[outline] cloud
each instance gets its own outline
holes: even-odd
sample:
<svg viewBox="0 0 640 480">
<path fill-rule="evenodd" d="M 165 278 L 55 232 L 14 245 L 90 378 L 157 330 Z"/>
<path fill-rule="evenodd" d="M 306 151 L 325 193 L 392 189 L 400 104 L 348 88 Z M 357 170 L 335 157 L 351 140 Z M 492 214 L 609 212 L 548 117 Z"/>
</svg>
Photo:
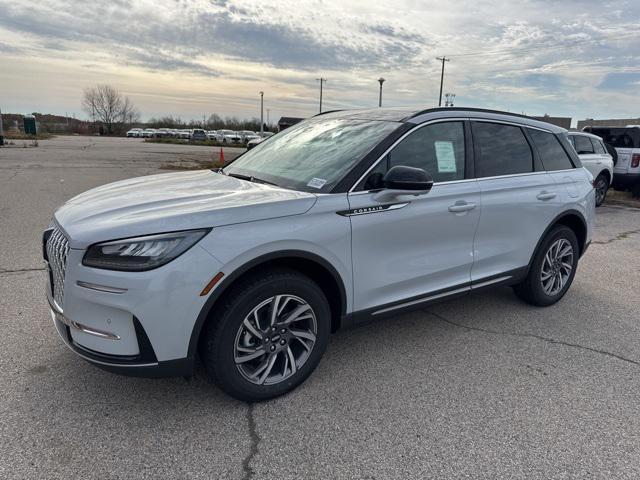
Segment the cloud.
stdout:
<svg viewBox="0 0 640 480">
<path fill-rule="evenodd" d="M 434 57 L 445 54 L 452 59 L 446 66 L 445 91 L 457 94 L 455 103 L 576 116 L 601 110 L 604 117 L 629 112 L 635 108 L 628 95 L 640 79 L 640 2 L 608 0 L 606 7 L 595 1 L 524 0 L 520 2 L 463 0 L 455 2 L 401 0 L 374 2 L 367 0 L 281 0 L 269 3 L 259 0 L 151 0 L 95 2 L 64 0 L 26 3 L 0 0 L 0 55 L 23 57 L 23 62 L 7 62 L 0 71 L 0 80 L 7 98 L 22 98 L 23 79 L 37 71 L 52 72 L 42 86 L 42 102 L 65 93 L 72 99 L 70 77 L 82 86 L 104 80 L 127 86 L 133 98 L 141 102 L 143 111 L 164 108 L 169 113 L 188 115 L 217 108 L 221 114 L 255 115 L 257 91 L 265 90 L 272 109 L 302 115 L 316 110 L 319 76 L 328 78 L 324 100 L 328 108 L 377 105 L 378 77 L 385 76 L 383 103 L 429 107 L 437 102 L 441 67 Z M 60 83 L 54 95 L 49 92 Z M 145 89 L 138 88 L 144 78 Z M 180 103 L 181 95 L 190 98 Z"/>
<path fill-rule="evenodd" d="M 636 92 L 640 85 L 640 73 L 623 72 L 610 73 L 606 75 L 598 86 L 599 89 L 616 91 L 621 90 L 625 90 L 633 88 Z"/>
</svg>

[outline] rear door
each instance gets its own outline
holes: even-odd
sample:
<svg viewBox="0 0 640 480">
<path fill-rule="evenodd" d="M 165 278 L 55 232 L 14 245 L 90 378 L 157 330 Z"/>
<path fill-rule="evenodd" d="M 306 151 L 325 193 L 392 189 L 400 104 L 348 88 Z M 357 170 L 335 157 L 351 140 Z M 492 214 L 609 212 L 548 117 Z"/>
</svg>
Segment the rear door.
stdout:
<svg viewBox="0 0 640 480">
<path fill-rule="evenodd" d="M 602 160 L 599 154 L 596 153 L 595 148 L 589 137 L 585 135 L 573 135 L 574 146 L 582 164 L 595 178 L 598 174 L 601 168 L 599 165 Z"/>
<path fill-rule="evenodd" d="M 564 190 L 541 167 L 523 127 L 516 124 L 479 120 L 473 120 L 472 127 L 475 149 L 475 172 L 481 192 L 481 216 L 474 244 L 474 261 L 471 278 L 473 282 L 483 284 L 502 281 L 521 275 L 528 263 L 540 237 L 560 209 Z"/>
</svg>

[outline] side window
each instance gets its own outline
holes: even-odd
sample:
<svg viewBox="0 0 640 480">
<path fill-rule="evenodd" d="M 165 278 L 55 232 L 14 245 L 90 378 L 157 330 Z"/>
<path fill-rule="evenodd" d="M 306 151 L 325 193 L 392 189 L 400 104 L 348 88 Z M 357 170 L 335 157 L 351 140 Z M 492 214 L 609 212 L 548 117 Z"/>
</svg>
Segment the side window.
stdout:
<svg viewBox="0 0 640 480">
<path fill-rule="evenodd" d="M 567 137 L 570 143 L 574 148 L 575 150 L 575 136 L 573 135 L 568 135 Z"/>
<path fill-rule="evenodd" d="M 401 141 L 388 155 L 388 168 L 400 165 L 415 167 L 423 169 L 431 174 L 435 182 L 451 181 L 464 179 L 465 173 L 465 147 L 464 126 L 463 122 L 445 122 L 428 125 L 418 129 Z"/>
<path fill-rule="evenodd" d="M 516 126 L 483 122 L 473 122 L 473 129 L 474 140 L 479 151 L 476 160 L 476 174 L 478 178 L 533 172 L 533 158 L 530 146 L 521 128 Z"/>
<path fill-rule="evenodd" d="M 601 142 L 595 139 L 591 138 L 590 138 L 596 154 L 605 154 L 606 152 L 605 148 L 604 147 Z"/>
<path fill-rule="evenodd" d="M 593 154 L 594 152 L 593 146 L 589 138 L 585 136 L 579 135 L 575 135 L 575 148 L 578 154 Z"/>
<path fill-rule="evenodd" d="M 556 137 L 550 133 L 532 129 L 527 129 L 534 143 L 546 171 L 562 170 L 567 169 L 574 168 L 570 158 Z"/>
</svg>

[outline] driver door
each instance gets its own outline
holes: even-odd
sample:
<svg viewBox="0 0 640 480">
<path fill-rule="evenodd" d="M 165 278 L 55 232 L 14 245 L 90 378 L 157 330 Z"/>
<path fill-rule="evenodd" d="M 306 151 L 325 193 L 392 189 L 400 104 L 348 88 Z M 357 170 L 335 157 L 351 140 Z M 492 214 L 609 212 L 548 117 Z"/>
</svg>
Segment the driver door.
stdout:
<svg viewBox="0 0 640 480">
<path fill-rule="evenodd" d="M 417 128 L 410 132 L 391 149 L 348 196 L 352 231 L 352 251 L 355 311 L 369 311 L 373 313 L 385 313 L 412 303 L 468 289 L 473 258 L 473 241 L 480 214 L 480 191 L 470 169 L 471 142 L 468 124 L 462 120 L 431 123 Z M 431 190 L 418 196 L 400 195 L 390 198 L 380 199 L 380 180 L 388 169 L 397 165 L 402 165 L 421 168 L 430 173 L 435 182 Z"/>
</svg>

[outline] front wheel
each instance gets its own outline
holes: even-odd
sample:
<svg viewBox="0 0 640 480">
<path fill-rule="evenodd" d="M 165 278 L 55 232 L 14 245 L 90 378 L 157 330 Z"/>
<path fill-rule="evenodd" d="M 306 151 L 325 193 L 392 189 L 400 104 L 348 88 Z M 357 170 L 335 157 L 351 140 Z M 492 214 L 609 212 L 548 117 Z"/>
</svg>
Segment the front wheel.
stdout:
<svg viewBox="0 0 640 480">
<path fill-rule="evenodd" d="M 575 233 L 570 228 L 563 225 L 559 225 L 552 229 L 543 240 L 535 254 L 527 278 L 513 289 L 518 297 L 528 303 L 538 306 L 546 306 L 554 304 L 562 298 L 569 288 L 574 278 L 578 264 L 579 248 Z"/>
<path fill-rule="evenodd" d="M 599 207 L 604 202 L 609 186 L 609 181 L 607 177 L 603 174 L 599 174 L 594 183 L 596 202 L 596 207 Z"/>
<path fill-rule="evenodd" d="M 201 351 L 202 359 L 211 378 L 228 394 L 243 401 L 262 401 L 279 396 L 295 388 L 309 376 L 319 363 L 327 345 L 331 325 L 330 308 L 323 292 L 311 279 L 295 271 L 284 269 L 278 269 L 251 276 L 231 288 L 204 333 Z"/>
</svg>

